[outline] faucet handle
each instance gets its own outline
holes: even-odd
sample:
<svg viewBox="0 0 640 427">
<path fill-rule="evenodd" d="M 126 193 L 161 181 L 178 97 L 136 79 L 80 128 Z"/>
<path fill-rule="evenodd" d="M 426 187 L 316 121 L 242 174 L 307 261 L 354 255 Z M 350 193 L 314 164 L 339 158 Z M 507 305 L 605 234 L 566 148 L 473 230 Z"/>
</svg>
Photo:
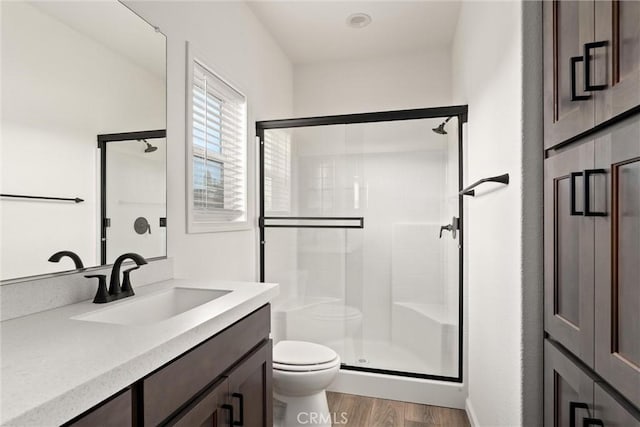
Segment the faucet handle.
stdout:
<svg viewBox="0 0 640 427">
<path fill-rule="evenodd" d="M 130 276 L 130 272 L 138 269 L 141 268 L 137 265 L 133 267 L 123 271 L 123 277 L 122 292 L 128 294 L 128 296 L 133 295 L 134 295 L 134 292 L 131 285 Z"/>
<path fill-rule="evenodd" d="M 94 275 L 86 275 L 83 277 L 90 278 L 97 278 L 99 282 L 98 285 L 98 289 L 94 298 L 93 303 L 104 303 L 109 302 L 109 295 L 107 291 L 106 280 L 106 275 L 100 274 Z"/>
</svg>

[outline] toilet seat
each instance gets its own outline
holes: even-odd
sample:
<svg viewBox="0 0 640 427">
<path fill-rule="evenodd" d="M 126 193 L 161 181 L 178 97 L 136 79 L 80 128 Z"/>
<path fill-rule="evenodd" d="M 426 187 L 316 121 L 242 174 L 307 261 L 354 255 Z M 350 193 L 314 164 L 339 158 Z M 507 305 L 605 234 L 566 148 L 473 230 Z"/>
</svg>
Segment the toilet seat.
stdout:
<svg viewBox="0 0 640 427">
<path fill-rule="evenodd" d="M 339 365 L 341 363 L 337 357 L 336 360 L 326 363 L 322 364 L 306 365 L 290 365 L 273 362 L 273 369 L 276 370 L 286 372 L 309 372 L 326 370 L 331 369 Z"/>
<path fill-rule="evenodd" d="M 289 341 L 285 340 L 277 343 L 273 349 L 273 368 L 280 371 L 297 372 L 305 372 L 326 370 L 334 368 L 340 364 L 340 359 L 336 352 L 325 346 L 309 342 L 295 341 Z"/>
</svg>

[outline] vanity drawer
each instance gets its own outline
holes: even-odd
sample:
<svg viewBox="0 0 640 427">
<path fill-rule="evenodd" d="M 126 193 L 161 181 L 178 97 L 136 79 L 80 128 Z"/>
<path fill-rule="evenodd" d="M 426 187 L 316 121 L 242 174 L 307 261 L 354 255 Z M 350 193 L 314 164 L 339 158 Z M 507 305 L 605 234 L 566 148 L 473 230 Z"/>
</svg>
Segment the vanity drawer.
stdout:
<svg viewBox="0 0 640 427">
<path fill-rule="evenodd" d="M 186 404 L 197 394 L 219 377 L 246 354 L 259 344 L 268 339 L 270 328 L 270 306 L 267 304 L 196 347 L 177 358 L 143 380 L 143 417 L 145 426 L 153 426 L 158 425 L 177 410 Z"/>
<path fill-rule="evenodd" d="M 110 427 L 124 427 L 133 425 L 132 395 L 131 388 L 126 390 L 100 404 L 63 426 L 68 427 L 93 427 L 97 426 Z"/>
</svg>

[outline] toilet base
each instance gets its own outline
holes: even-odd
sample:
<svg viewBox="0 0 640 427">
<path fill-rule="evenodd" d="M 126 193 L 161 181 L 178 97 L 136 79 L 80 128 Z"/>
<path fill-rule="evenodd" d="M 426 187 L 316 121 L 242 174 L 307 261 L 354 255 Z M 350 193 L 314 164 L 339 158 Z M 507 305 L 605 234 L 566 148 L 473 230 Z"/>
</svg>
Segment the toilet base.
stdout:
<svg viewBox="0 0 640 427">
<path fill-rule="evenodd" d="M 308 396 L 284 396 L 279 394 L 274 391 L 274 402 L 273 409 L 274 427 L 332 427 L 332 418 L 329 410 L 325 390 Z"/>
</svg>

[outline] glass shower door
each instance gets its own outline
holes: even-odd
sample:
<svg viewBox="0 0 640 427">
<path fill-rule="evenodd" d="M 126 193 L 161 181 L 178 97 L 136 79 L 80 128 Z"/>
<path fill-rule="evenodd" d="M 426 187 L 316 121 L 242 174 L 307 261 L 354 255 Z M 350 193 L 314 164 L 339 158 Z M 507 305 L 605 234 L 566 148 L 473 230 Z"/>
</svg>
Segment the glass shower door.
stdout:
<svg viewBox="0 0 640 427">
<path fill-rule="evenodd" d="M 460 373 L 460 298 L 459 255 L 461 251 L 459 179 L 459 142 L 457 116 L 448 121 L 440 132 L 444 117 L 317 126 L 265 129 L 261 139 L 263 164 L 262 277 L 264 281 L 281 283 L 281 293 L 272 306 L 274 314 L 274 338 L 310 341 L 330 346 L 341 355 L 342 369 L 348 369 L 440 379 L 458 380 Z"/>
<path fill-rule="evenodd" d="M 105 240 L 102 249 L 103 263 L 112 264 L 118 256 L 128 252 L 135 252 L 146 258 L 166 256 L 166 179 L 165 175 L 166 153 L 166 138 L 155 138 L 147 140 L 138 140 L 110 141 L 104 145 L 106 167 L 103 176 L 103 192 L 105 212 L 104 224 Z"/>
</svg>

